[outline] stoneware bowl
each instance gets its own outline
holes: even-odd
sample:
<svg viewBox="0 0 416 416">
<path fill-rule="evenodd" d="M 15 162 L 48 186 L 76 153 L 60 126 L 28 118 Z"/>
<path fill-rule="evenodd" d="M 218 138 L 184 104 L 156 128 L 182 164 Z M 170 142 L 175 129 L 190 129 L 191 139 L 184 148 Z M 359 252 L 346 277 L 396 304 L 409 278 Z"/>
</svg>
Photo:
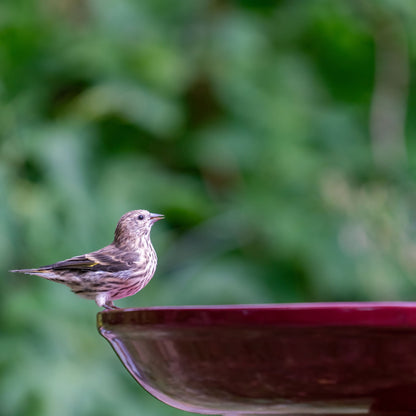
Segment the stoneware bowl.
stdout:
<svg viewBox="0 0 416 416">
<path fill-rule="evenodd" d="M 416 303 L 316 303 L 312 304 L 279 304 L 224 306 L 161 307 L 104 311 L 98 314 L 98 330 L 109 342 L 126 368 L 142 387 L 164 403 L 187 411 L 208 414 L 343 415 L 416 415 Z"/>
</svg>

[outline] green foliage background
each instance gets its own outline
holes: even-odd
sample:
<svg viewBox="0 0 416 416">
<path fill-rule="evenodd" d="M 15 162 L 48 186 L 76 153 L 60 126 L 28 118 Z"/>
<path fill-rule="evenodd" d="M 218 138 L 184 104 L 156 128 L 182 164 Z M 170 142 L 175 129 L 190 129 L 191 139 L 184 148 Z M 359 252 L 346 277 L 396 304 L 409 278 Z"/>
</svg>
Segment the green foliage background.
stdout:
<svg viewBox="0 0 416 416">
<path fill-rule="evenodd" d="M 38 279 L 8 274 L 7 269 L 39 266 L 99 248 L 110 242 L 118 218 L 130 209 L 144 208 L 167 215 L 151 232 L 161 262 L 153 280 L 139 295 L 117 302 L 122 307 L 161 305 L 366 300 L 412 300 L 416 298 L 415 148 L 416 60 L 415 3 L 411 0 L 366 2 L 321 0 L 239 1 L 86 0 L 70 1 L 2 0 L 0 6 L 0 256 L 3 273 L 0 286 L 0 413 L 5 416 L 184 415 L 152 398 L 135 384 L 95 328 L 96 305 L 71 294 L 67 288 Z"/>
</svg>

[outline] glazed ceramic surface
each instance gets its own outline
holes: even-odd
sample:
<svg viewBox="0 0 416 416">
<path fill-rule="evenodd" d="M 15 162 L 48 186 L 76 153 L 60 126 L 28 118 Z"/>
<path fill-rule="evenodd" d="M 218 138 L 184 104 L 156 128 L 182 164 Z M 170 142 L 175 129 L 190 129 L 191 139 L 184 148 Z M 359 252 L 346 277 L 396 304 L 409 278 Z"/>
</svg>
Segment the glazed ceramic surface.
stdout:
<svg viewBox="0 0 416 416">
<path fill-rule="evenodd" d="M 196 413 L 227 414 L 333 415 L 338 414 L 407 415 L 416 414 L 416 303 L 317 303 L 304 304 L 174 307 L 105 311 L 98 313 L 98 327 L 101 334 L 108 340 L 127 369 L 140 384 L 155 397 L 172 406 Z"/>
</svg>

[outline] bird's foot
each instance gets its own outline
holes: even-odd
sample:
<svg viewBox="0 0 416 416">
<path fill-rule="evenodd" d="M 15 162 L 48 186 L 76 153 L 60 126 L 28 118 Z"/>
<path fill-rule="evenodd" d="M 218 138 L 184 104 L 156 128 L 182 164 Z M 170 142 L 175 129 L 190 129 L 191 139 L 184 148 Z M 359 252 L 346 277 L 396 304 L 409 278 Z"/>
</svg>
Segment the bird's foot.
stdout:
<svg viewBox="0 0 416 416">
<path fill-rule="evenodd" d="M 112 301 L 107 301 L 103 306 L 105 310 L 116 310 L 120 309 L 120 308 L 114 305 Z"/>
</svg>

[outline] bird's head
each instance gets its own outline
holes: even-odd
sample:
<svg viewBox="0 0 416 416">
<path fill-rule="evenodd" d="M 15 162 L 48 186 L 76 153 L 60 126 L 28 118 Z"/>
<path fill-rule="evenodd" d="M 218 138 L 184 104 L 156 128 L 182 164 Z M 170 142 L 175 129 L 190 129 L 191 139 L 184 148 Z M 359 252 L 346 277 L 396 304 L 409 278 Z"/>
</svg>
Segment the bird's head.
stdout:
<svg viewBox="0 0 416 416">
<path fill-rule="evenodd" d="M 122 216 L 117 225 L 114 238 L 114 244 L 118 246 L 129 246 L 132 248 L 138 248 L 140 244 L 140 240 L 143 238 L 149 238 L 151 227 L 157 221 L 164 218 L 164 215 L 151 213 L 146 210 L 135 210 L 126 213 Z"/>
</svg>

